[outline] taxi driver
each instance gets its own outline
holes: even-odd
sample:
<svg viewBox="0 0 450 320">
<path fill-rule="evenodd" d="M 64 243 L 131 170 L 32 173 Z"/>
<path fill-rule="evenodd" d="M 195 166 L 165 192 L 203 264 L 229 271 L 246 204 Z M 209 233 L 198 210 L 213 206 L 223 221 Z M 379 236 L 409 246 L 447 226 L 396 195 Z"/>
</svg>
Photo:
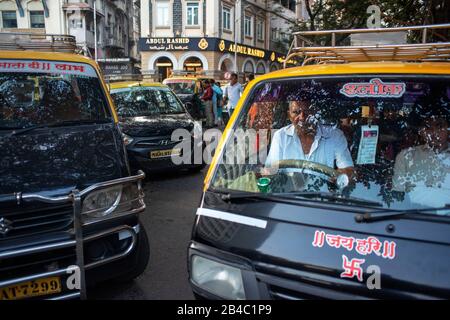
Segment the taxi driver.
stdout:
<svg viewBox="0 0 450 320">
<path fill-rule="evenodd" d="M 342 131 L 336 128 L 319 124 L 314 109 L 309 100 L 300 100 L 290 101 L 289 105 L 288 114 L 291 124 L 284 127 L 279 130 L 274 134 L 269 152 L 264 167 L 269 168 L 278 161 L 287 159 L 304 160 L 325 165 L 331 168 L 337 167 L 338 173 L 345 173 L 350 179 L 353 174 L 353 162 L 347 145 L 347 141 Z"/>
</svg>

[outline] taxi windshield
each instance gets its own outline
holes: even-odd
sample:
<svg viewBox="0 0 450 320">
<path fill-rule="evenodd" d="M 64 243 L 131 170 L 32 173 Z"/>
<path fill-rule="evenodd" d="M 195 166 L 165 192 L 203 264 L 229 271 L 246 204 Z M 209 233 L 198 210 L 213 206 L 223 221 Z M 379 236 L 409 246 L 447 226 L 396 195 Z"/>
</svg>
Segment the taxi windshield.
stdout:
<svg viewBox="0 0 450 320">
<path fill-rule="evenodd" d="M 232 130 L 228 135 L 213 176 L 211 186 L 218 189 L 289 194 L 325 193 L 365 200 L 369 203 L 379 203 L 385 208 L 405 210 L 444 208 L 450 203 L 450 156 L 449 141 L 450 77 L 419 76 L 369 75 L 302 78 L 264 81 L 254 87 L 246 100 Z M 438 214 L 450 214 L 448 210 L 426 211 Z"/>
<path fill-rule="evenodd" d="M 166 80 L 164 83 L 172 89 L 175 94 L 194 94 L 195 92 L 195 81 L 193 80 L 183 80 L 185 79 L 178 80 L 175 79 L 171 80 Z"/>
<path fill-rule="evenodd" d="M 139 87 L 124 88 L 111 90 L 111 95 L 115 102 L 118 115 L 123 118 L 129 117 L 148 116 L 164 114 L 175 114 L 184 113 L 184 109 L 180 103 L 169 89 L 160 87 L 151 87 L 141 86 Z"/>
<path fill-rule="evenodd" d="M 89 65 L 81 63 L 29 60 L 0 60 L 0 130 L 23 128 L 64 122 L 89 121 L 112 121 L 112 116 L 95 70 Z"/>
</svg>

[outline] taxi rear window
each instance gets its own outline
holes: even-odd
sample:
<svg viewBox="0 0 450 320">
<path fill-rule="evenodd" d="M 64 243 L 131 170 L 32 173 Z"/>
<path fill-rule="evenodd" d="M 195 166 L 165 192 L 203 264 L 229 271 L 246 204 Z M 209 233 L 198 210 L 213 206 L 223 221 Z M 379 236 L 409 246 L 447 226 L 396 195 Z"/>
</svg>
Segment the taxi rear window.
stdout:
<svg viewBox="0 0 450 320">
<path fill-rule="evenodd" d="M 0 60 L 0 129 L 4 130 L 22 128 L 63 121 L 77 121 L 90 120 L 107 121 L 112 119 L 108 105 L 99 80 L 94 68 L 87 64 L 61 61 L 26 60 Z"/>
<path fill-rule="evenodd" d="M 280 193 L 305 192 L 324 192 L 349 196 L 378 203 L 384 207 L 404 209 L 421 208 L 440 208 L 450 204 L 450 156 L 449 143 L 450 77 L 419 76 L 369 75 L 306 78 L 266 81 L 256 85 L 248 96 L 225 145 L 212 179 L 212 186 L 231 190 Z M 349 181 L 338 181 L 337 176 L 345 173 Z M 436 210 L 438 214 L 449 214 L 450 210 Z M 266 178 L 263 190 L 259 184 L 261 178 Z"/>
</svg>

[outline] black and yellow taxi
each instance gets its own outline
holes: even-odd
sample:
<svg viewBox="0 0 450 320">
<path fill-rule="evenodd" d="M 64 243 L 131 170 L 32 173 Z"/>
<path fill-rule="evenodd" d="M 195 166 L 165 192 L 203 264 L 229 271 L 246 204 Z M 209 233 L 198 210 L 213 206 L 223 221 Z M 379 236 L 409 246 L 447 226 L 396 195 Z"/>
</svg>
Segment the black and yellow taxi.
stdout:
<svg viewBox="0 0 450 320">
<path fill-rule="evenodd" d="M 12 50 L 17 42 L 16 35 L 1 35 L 0 68 L 0 300 L 35 298 L 55 299 L 86 298 L 87 287 L 106 280 L 129 281 L 141 274 L 145 269 L 149 258 L 149 247 L 146 231 L 140 223 L 139 216 L 145 209 L 141 182 L 145 175 L 142 171 L 131 171 L 113 103 L 98 66 L 93 60 L 74 53 L 58 51 L 58 43 L 67 52 L 71 45 L 75 50 L 75 38 L 68 36 L 39 36 L 39 42 L 35 44 L 30 37 L 23 39 L 18 51 L 4 49 L 7 44 Z"/>
<path fill-rule="evenodd" d="M 201 99 L 200 99 L 203 92 L 203 81 L 212 79 L 205 76 L 197 75 L 187 75 L 185 76 L 175 76 L 168 78 L 163 81 L 163 84 L 167 85 L 179 98 L 184 104 L 186 108 L 193 118 L 197 120 L 203 120 L 205 116 L 203 104 Z"/>
<path fill-rule="evenodd" d="M 304 58 L 304 65 L 281 70 L 260 76 L 246 88 L 224 133 L 204 182 L 204 193 L 198 209 L 188 250 L 189 280 L 195 296 L 202 299 L 448 299 L 450 295 L 450 66 L 447 43 L 424 43 L 418 44 L 358 46 L 299 47 L 292 52 Z M 336 36 L 336 29 L 328 34 Z M 321 63 L 308 65 L 313 60 Z"/>
<path fill-rule="evenodd" d="M 170 88 L 165 84 L 141 81 L 127 81 L 110 83 L 110 92 L 115 104 L 124 141 L 126 146 L 131 167 L 137 170 L 141 169 L 150 172 L 179 169 L 200 170 L 205 166 L 201 156 L 203 146 L 201 125 L 192 118 L 183 105 Z M 173 160 L 178 157 L 180 161 Z"/>
</svg>

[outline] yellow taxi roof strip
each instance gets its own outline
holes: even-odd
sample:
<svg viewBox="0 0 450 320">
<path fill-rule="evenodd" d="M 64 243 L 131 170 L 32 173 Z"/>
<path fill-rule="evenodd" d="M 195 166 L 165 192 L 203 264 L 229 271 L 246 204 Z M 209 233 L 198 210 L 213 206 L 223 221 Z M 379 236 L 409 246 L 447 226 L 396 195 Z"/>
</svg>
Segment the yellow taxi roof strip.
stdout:
<svg viewBox="0 0 450 320">
<path fill-rule="evenodd" d="M 120 89 L 130 87 L 135 87 L 139 86 L 148 87 L 168 87 L 165 85 L 160 83 L 154 82 L 131 81 L 125 81 L 123 82 L 118 82 L 110 83 L 109 85 L 111 89 Z"/>
<path fill-rule="evenodd" d="M 300 76 L 314 76 L 340 74 L 338 75 L 349 74 L 353 75 L 360 74 L 428 74 L 450 74 L 450 63 L 442 62 L 411 63 L 395 62 L 365 62 L 357 63 L 313 65 L 288 68 L 262 75 L 257 78 L 258 81 L 279 78 L 284 78 Z"/>
<path fill-rule="evenodd" d="M 23 51 L 5 51 L 1 50 L 0 53 L 0 59 L 27 59 L 38 60 L 61 61 L 67 61 L 83 63 L 87 63 L 95 67 L 98 67 L 95 61 L 87 57 L 81 55 L 68 53 L 52 52 Z"/>
</svg>

